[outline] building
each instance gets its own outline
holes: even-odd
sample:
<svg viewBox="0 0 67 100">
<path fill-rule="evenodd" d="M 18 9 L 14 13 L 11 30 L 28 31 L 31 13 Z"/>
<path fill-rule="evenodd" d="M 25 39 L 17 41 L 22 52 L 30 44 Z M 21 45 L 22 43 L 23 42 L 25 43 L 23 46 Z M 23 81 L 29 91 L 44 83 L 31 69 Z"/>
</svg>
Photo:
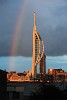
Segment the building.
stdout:
<svg viewBox="0 0 67 100">
<path fill-rule="evenodd" d="M 46 75 L 46 81 L 53 82 L 67 82 L 67 72 L 63 72 L 65 71 L 61 69 L 61 68 L 59 69 L 48 69 L 48 73 Z"/>
<path fill-rule="evenodd" d="M 42 74 L 46 74 L 46 57 L 44 53 L 43 56 L 40 62 L 40 73 Z"/>
<path fill-rule="evenodd" d="M 3 70 L 0 69 L 0 96 L 1 100 L 6 100 L 6 93 L 7 81 L 7 72 Z"/>
<path fill-rule="evenodd" d="M 28 100 L 31 95 L 32 92 L 36 92 L 36 91 L 39 87 L 41 83 L 39 82 L 35 83 L 37 82 L 8 82 L 7 85 L 7 100 Z"/>
<path fill-rule="evenodd" d="M 36 24 L 36 13 L 34 10 L 34 24 L 33 29 L 32 42 L 32 67 L 30 71 L 29 70 L 29 74 L 32 78 L 36 78 L 36 77 L 38 73 L 38 69 L 39 71 L 40 75 L 41 73 L 44 74 L 45 74 L 46 70 L 46 57 L 44 53 L 44 45 L 43 41 L 41 37 L 37 31 Z"/>
<path fill-rule="evenodd" d="M 59 82 L 49 83 L 51 82 L 48 83 L 44 82 L 46 83 L 40 82 L 8 82 L 7 85 L 7 99 L 5 100 L 29 100 L 30 97 L 32 92 L 36 92 L 36 91 L 40 89 L 38 88 L 40 88 L 44 85 L 52 85 L 57 87 L 62 90 L 67 89 L 67 82 L 62 83 L 64 82 Z"/>
</svg>

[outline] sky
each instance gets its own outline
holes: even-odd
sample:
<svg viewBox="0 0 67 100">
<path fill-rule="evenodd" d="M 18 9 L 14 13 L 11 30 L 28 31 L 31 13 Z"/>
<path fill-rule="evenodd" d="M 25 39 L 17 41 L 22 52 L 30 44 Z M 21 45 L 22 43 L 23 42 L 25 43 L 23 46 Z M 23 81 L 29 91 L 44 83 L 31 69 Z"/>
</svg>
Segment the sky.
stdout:
<svg viewBox="0 0 67 100">
<path fill-rule="evenodd" d="M 0 57 L 0 68 L 7 71 L 8 72 L 13 71 L 20 72 L 29 71 L 31 69 L 32 65 L 32 58 L 30 57 L 16 56 L 18 57 L 12 56 L 6 56 L 4 57 Z M 63 56 L 56 56 L 58 57 L 54 56 L 55 57 L 47 56 L 46 59 L 46 74 L 48 71 L 48 69 L 61 69 L 65 71 L 66 73 L 67 71 L 67 56 L 65 55 Z"/>
<path fill-rule="evenodd" d="M 49 57 L 56 57 L 56 60 L 59 56 L 61 58 L 67 55 L 67 45 L 66 47 L 67 41 L 67 0 L 0 0 L 0 57 L 14 56 L 31 57 L 32 55 L 32 34 L 33 26 L 34 12 L 35 9 L 36 13 L 36 18 L 37 30 L 41 37 L 44 42 L 45 50 L 45 55 Z M 61 63 L 63 61 L 59 62 Z M 53 62 L 50 63 L 53 64 Z"/>
</svg>

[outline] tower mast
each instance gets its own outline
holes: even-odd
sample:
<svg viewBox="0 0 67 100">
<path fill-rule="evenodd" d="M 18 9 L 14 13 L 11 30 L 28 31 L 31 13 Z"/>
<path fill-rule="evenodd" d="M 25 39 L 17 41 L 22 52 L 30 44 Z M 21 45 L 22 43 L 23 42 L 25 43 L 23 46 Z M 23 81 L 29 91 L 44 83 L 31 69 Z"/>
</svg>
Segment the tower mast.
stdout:
<svg viewBox="0 0 67 100">
<path fill-rule="evenodd" d="M 34 21 L 33 32 L 33 36 L 32 41 L 33 39 L 32 43 L 33 41 L 32 45 L 33 43 L 32 52 L 32 67 L 31 72 L 32 78 L 36 78 L 37 72 L 37 67 L 40 63 L 40 73 L 44 73 L 44 64 L 45 66 L 44 62 L 45 64 L 44 60 L 45 62 L 44 49 L 44 45 L 42 40 L 38 32 L 37 33 L 36 24 L 36 12 L 34 10 Z"/>
<path fill-rule="evenodd" d="M 36 32 L 36 12 L 34 10 L 34 29 Z"/>
<path fill-rule="evenodd" d="M 35 40 L 36 28 L 36 12 L 34 10 L 34 20 L 33 33 L 33 42 L 32 55 L 32 77 L 35 77 Z"/>
</svg>

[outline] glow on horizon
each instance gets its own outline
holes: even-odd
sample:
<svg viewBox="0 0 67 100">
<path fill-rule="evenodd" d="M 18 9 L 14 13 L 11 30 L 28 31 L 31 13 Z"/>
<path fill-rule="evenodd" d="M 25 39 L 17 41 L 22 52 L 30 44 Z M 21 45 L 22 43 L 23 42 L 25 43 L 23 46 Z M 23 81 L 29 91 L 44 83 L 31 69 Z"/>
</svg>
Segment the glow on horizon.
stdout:
<svg viewBox="0 0 67 100">
<path fill-rule="evenodd" d="M 24 19 L 24 15 L 26 8 L 27 2 L 29 1 L 24 1 L 24 3 L 22 7 L 22 3 L 20 9 L 16 23 L 15 30 L 12 42 L 12 45 L 10 53 L 11 57 L 13 55 L 16 55 L 17 45 L 19 41 L 20 35 L 21 26 L 25 23 L 23 23 Z M 13 60 L 15 59 L 11 58 L 10 59 L 9 67 L 11 71 L 12 70 L 14 66 L 15 61 Z"/>
<path fill-rule="evenodd" d="M 46 66 L 48 67 L 47 71 L 49 68 L 57 69 L 58 67 L 58 69 L 61 68 L 65 71 L 67 72 L 67 55 L 62 55 L 64 56 L 57 56 L 51 57 L 53 56 L 47 56 L 46 59 Z"/>
<path fill-rule="evenodd" d="M 62 55 L 64 56 L 52 56 L 54 57 L 51 56 L 47 56 L 47 60 L 51 62 L 63 63 L 67 63 L 67 55 Z"/>
<path fill-rule="evenodd" d="M 21 72 L 30 70 L 32 66 L 32 57 L 28 57 L 18 56 L 14 57 L 10 56 L 12 57 L 9 56 L 7 57 L 0 57 L 0 69 L 6 69 L 8 71 L 14 71 Z M 49 56 L 46 56 L 46 73 L 49 68 L 55 69 L 58 68 L 58 69 L 61 68 L 65 71 L 67 72 L 67 55 L 63 55 L 65 56 L 57 56 L 53 57 Z M 9 62 L 10 64 L 9 60 L 12 59 L 13 59 L 14 63 L 14 65 L 12 61 L 11 66 L 13 66 L 11 70 L 9 67 Z"/>
</svg>

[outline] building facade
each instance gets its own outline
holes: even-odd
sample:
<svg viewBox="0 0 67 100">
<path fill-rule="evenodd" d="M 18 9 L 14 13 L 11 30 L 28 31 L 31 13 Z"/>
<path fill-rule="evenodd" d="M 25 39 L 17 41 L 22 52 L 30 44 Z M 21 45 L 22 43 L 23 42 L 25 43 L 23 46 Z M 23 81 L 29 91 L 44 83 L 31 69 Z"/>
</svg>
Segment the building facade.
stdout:
<svg viewBox="0 0 67 100">
<path fill-rule="evenodd" d="M 1 100 L 6 100 L 6 94 L 7 82 L 7 72 L 3 70 L 0 69 L 0 96 Z"/>
</svg>

